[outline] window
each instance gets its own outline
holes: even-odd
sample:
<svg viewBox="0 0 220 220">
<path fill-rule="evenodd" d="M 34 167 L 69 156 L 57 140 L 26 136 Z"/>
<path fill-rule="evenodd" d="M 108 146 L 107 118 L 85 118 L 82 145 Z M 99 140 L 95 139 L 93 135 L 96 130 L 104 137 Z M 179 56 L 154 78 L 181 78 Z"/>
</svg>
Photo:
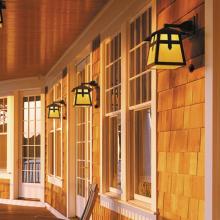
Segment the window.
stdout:
<svg viewBox="0 0 220 220">
<path fill-rule="evenodd" d="M 77 205 L 76 207 L 78 216 L 81 216 L 83 210 L 85 206 L 85 202 L 88 198 L 89 186 L 92 180 L 92 162 L 91 164 L 92 158 L 92 107 L 85 107 L 81 108 L 79 107 L 75 108 L 76 114 L 76 142 L 76 157 L 75 155 L 76 161 L 76 199 Z M 79 85 L 84 82 L 88 82 L 92 80 L 91 70 L 91 66 L 90 61 L 91 57 L 87 56 L 76 65 L 76 73 L 75 77 L 76 85 Z"/>
<path fill-rule="evenodd" d="M 105 110 L 105 126 L 104 124 L 106 134 L 106 138 L 105 140 L 107 148 L 108 161 L 108 165 L 107 167 L 109 175 L 107 184 L 110 191 L 116 192 L 117 194 L 121 194 L 121 32 L 106 42 L 105 49 Z"/>
<path fill-rule="evenodd" d="M 148 46 L 144 39 L 151 34 L 151 9 L 149 9 L 137 17 L 130 23 L 129 61 L 129 72 L 128 76 L 129 86 L 129 94 L 130 126 L 130 137 L 131 157 L 130 159 L 132 166 L 131 180 L 135 199 L 146 201 L 145 197 L 151 198 L 151 130 L 152 126 L 151 113 L 151 96 L 152 72 L 146 69 L 147 56 Z"/>
<path fill-rule="evenodd" d="M 61 115 L 60 119 L 49 119 L 48 122 L 49 133 L 48 134 L 48 170 L 50 175 L 53 176 L 57 177 L 62 178 L 62 120 L 63 122 L 62 113 L 63 110 L 61 106 Z M 53 101 L 57 101 L 62 99 L 62 86 L 60 81 L 59 83 L 55 85 L 49 93 L 48 98 L 49 103 L 52 103 Z"/>
<path fill-rule="evenodd" d="M 40 160 L 41 132 L 41 100 L 40 96 L 26 96 L 24 97 L 23 98 L 23 116 L 22 137 L 23 135 L 22 144 L 22 182 L 25 183 L 40 183 Z"/>
<path fill-rule="evenodd" d="M 7 116 L 7 98 L 0 98 L 0 153 L 0 170 L 6 170 L 7 168 Z"/>
</svg>

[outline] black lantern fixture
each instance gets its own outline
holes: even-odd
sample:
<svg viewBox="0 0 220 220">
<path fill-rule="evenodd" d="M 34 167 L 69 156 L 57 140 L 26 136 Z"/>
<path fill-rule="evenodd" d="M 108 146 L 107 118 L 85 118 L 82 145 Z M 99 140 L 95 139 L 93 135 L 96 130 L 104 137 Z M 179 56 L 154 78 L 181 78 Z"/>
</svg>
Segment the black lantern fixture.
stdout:
<svg viewBox="0 0 220 220">
<path fill-rule="evenodd" d="M 0 0 L 0 28 L 2 28 L 3 24 L 3 14 L 2 10 L 5 9 L 6 9 L 5 2 L 6 1 Z"/>
<path fill-rule="evenodd" d="M 72 89 L 72 93 L 73 91 L 75 93 L 74 106 L 83 107 L 93 106 L 92 105 L 91 91 L 92 91 L 94 87 L 96 91 L 96 100 L 95 107 L 98 108 L 99 106 L 99 87 L 97 82 L 93 80 L 87 83 L 81 83 L 81 85 Z"/>
<path fill-rule="evenodd" d="M 165 24 L 163 29 L 154 32 L 151 36 L 146 39 L 146 41 L 150 41 L 148 56 L 147 64 L 147 68 L 152 69 L 175 69 L 182 66 L 186 65 L 185 55 L 183 47 L 182 38 L 184 36 L 192 35 L 195 31 L 195 16 L 193 19 L 184 22 L 180 24 Z"/>
<path fill-rule="evenodd" d="M 51 119 L 59 119 L 61 116 L 60 109 L 63 104 L 65 106 L 66 104 L 64 100 L 59 100 L 61 101 L 56 101 L 51 104 L 47 106 L 48 110 L 48 118 Z"/>
</svg>

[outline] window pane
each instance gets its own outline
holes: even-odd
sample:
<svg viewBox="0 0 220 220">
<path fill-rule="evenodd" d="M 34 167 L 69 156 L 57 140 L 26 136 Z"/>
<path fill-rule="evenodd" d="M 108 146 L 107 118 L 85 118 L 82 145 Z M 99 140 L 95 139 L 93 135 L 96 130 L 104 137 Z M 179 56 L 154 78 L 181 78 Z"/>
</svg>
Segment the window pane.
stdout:
<svg viewBox="0 0 220 220">
<path fill-rule="evenodd" d="M 49 173 L 53 175 L 54 173 L 54 155 L 53 157 L 54 153 L 53 147 L 54 145 L 54 134 L 52 131 L 50 134 L 49 132 L 49 136 L 48 151 L 48 155 L 49 169 Z"/>
<path fill-rule="evenodd" d="M 121 94 L 120 90 L 121 84 L 120 86 L 121 80 L 121 59 L 120 61 L 121 55 L 121 35 L 120 33 L 114 37 L 111 41 L 111 42 L 107 44 L 106 49 L 107 47 L 106 56 L 106 60 L 108 61 L 109 51 L 111 58 L 111 62 L 106 64 L 105 75 L 105 79 L 106 103 L 106 107 L 105 109 L 106 113 L 114 112 L 115 111 L 120 110 L 121 104 L 119 103 L 121 99 Z"/>
<path fill-rule="evenodd" d="M 110 173 L 110 186 L 119 189 L 121 189 L 121 133 L 120 116 L 116 117 L 109 118 L 109 129 L 110 133 L 109 140 L 109 147 L 108 145 L 109 150 L 110 160 L 110 165 L 109 169 Z"/>
<path fill-rule="evenodd" d="M 61 131 L 59 130 L 60 131 L 56 131 L 56 152 L 55 150 L 56 154 L 56 176 L 61 177 L 61 161 L 62 153 L 61 148 L 62 150 L 61 146 L 62 142 L 61 144 Z"/>
<path fill-rule="evenodd" d="M 135 115 L 134 120 L 135 118 L 135 129 L 134 134 L 135 144 L 134 148 L 135 156 L 135 174 L 134 178 L 135 184 L 135 193 L 144 196 L 151 197 L 151 116 L 150 109 L 146 109 L 144 110 L 138 111 L 134 113 Z"/>
</svg>

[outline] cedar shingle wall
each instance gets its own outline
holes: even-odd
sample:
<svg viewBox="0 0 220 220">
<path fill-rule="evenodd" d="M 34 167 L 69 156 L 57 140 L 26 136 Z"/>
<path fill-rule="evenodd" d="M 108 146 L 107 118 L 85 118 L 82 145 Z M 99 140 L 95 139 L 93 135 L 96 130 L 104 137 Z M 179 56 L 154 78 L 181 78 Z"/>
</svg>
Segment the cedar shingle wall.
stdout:
<svg viewBox="0 0 220 220">
<path fill-rule="evenodd" d="M 0 179 L 0 198 L 3 199 L 9 199 L 10 195 L 10 180 L 6 179 Z"/>
<path fill-rule="evenodd" d="M 199 220 L 204 220 L 204 135 L 205 131 L 204 126 L 204 91 L 205 87 L 203 58 L 204 52 L 204 37 L 202 33 L 204 32 L 204 0 L 157 0 L 158 28 L 162 28 L 164 23 L 180 22 L 198 14 L 199 34 L 189 39 L 184 39 L 184 47 L 188 63 L 193 62 L 200 67 L 192 73 L 189 73 L 187 66 L 176 70 L 167 70 L 158 72 L 157 89 L 157 95 L 158 99 L 157 108 L 158 115 L 157 122 L 157 175 L 158 179 L 157 192 L 158 201 L 157 206 L 159 212 L 160 220 L 184 219 Z"/>
</svg>

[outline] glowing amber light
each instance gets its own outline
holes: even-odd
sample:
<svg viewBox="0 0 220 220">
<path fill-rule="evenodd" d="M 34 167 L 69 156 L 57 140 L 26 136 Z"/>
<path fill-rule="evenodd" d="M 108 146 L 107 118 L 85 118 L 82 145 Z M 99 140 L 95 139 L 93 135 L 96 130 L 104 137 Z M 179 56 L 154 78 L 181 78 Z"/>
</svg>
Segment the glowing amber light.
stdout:
<svg viewBox="0 0 220 220">
<path fill-rule="evenodd" d="M 86 106 L 92 106 L 91 94 L 90 94 L 92 89 L 91 88 L 84 85 L 80 85 L 82 86 L 77 87 L 74 89 L 75 95 L 74 105 L 77 106 L 85 107 Z"/>
<path fill-rule="evenodd" d="M 147 68 L 150 69 L 175 69 L 182 66 L 186 65 L 185 57 L 182 42 L 181 35 L 179 31 L 168 29 L 170 28 L 164 28 L 152 34 L 150 38 L 146 39 L 150 41 L 149 53 L 148 54 Z"/>
<path fill-rule="evenodd" d="M 1 8 L 0 10 L 0 28 L 2 28 L 3 24 L 3 16 Z"/>
<path fill-rule="evenodd" d="M 50 104 L 48 107 L 47 105 L 48 109 L 48 118 L 50 118 L 59 119 L 60 117 L 60 105 L 56 104 L 57 103 L 54 103 Z"/>
</svg>

